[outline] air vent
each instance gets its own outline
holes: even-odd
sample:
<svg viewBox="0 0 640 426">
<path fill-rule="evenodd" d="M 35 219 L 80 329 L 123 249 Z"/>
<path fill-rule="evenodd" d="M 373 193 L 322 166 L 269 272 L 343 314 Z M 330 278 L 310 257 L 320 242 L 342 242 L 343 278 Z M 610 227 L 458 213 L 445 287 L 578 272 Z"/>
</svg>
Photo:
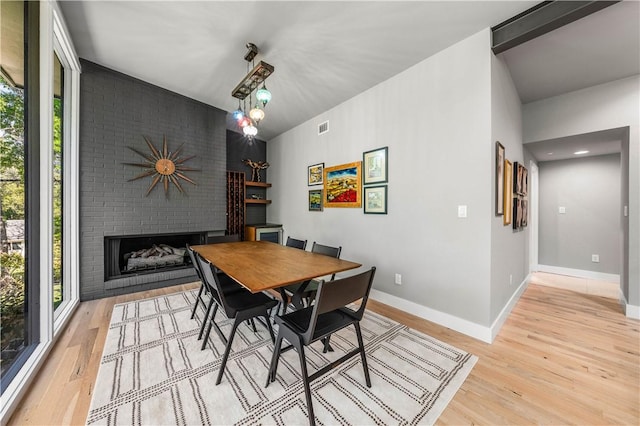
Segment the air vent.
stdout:
<svg viewBox="0 0 640 426">
<path fill-rule="evenodd" d="M 324 122 L 318 125 L 318 135 L 321 135 L 328 132 L 329 130 L 329 122 L 327 121 Z"/>
</svg>

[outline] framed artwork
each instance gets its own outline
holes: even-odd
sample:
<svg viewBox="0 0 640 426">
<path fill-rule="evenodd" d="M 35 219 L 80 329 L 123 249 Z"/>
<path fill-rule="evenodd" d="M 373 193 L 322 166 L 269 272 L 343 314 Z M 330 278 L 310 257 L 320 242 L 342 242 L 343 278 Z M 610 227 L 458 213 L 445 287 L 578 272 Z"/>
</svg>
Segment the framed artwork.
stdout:
<svg viewBox="0 0 640 426">
<path fill-rule="evenodd" d="M 496 216 L 504 215 L 504 171 L 505 149 L 503 145 L 500 142 L 496 141 L 496 156 L 495 160 L 496 174 L 496 186 L 495 191 L 496 195 L 495 204 L 495 212 Z"/>
<path fill-rule="evenodd" d="M 308 201 L 309 211 L 323 211 L 322 194 L 323 190 L 318 189 L 316 190 L 309 190 Z"/>
<path fill-rule="evenodd" d="M 364 214 L 387 214 L 387 185 L 381 185 L 379 186 L 370 186 L 364 188 Z"/>
<path fill-rule="evenodd" d="M 324 168 L 324 207 L 361 207 L 362 184 L 361 181 L 361 161 L 336 166 Z"/>
<path fill-rule="evenodd" d="M 513 164 L 514 173 L 513 180 L 513 192 L 519 195 L 526 195 L 528 190 L 528 171 L 521 163 L 515 162 Z"/>
<path fill-rule="evenodd" d="M 511 224 L 512 220 L 512 210 L 513 206 L 512 202 L 513 194 L 513 172 L 512 163 L 508 160 L 504 159 L 504 166 L 503 170 L 504 174 L 503 195 L 503 225 L 505 226 Z"/>
<path fill-rule="evenodd" d="M 388 147 L 384 147 L 362 153 L 363 155 L 363 184 L 365 185 L 377 183 L 383 183 L 388 182 Z"/>
<path fill-rule="evenodd" d="M 521 201 L 519 197 L 514 197 L 513 200 L 513 213 L 512 228 L 515 230 L 519 229 L 520 227 L 522 216 Z"/>
<path fill-rule="evenodd" d="M 323 177 L 324 163 L 319 163 L 309 166 L 308 167 L 308 186 L 319 185 L 323 185 Z"/>
<path fill-rule="evenodd" d="M 522 212 L 520 225 L 523 227 L 526 227 L 528 222 L 528 202 L 526 199 L 522 199 L 520 204 Z"/>
</svg>

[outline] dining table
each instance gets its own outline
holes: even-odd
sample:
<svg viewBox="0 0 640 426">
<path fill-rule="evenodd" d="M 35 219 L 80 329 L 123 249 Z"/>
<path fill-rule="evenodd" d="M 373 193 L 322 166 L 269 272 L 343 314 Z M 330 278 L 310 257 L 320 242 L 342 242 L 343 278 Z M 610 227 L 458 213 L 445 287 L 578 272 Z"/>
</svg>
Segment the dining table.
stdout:
<svg viewBox="0 0 640 426">
<path fill-rule="evenodd" d="M 199 245 L 192 246 L 193 250 L 220 270 L 251 292 L 256 293 L 272 289 L 277 290 L 284 286 L 304 282 L 315 278 L 359 268 L 362 264 L 306 251 L 266 241 L 243 241 L 235 242 Z"/>
</svg>

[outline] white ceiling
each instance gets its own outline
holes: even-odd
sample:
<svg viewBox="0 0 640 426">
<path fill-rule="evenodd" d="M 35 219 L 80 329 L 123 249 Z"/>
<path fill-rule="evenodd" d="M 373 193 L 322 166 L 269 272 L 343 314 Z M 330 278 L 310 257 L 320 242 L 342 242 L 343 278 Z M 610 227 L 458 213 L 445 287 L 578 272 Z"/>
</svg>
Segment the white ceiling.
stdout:
<svg viewBox="0 0 640 426">
<path fill-rule="evenodd" d="M 267 116 L 260 126 L 259 138 L 268 140 L 333 107 L 484 28 L 495 25 L 535 5 L 537 1 L 285 1 L 134 2 L 123 1 L 62 1 L 60 5 L 80 57 L 228 111 L 236 109 L 238 104 L 230 92 L 246 73 L 245 44 L 253 41 L 261 50 L 257 57 L 275 66 L 275 72 L 266 82 L 274 97 L 266 109 Z M 526 101 L 547 97 L 639 73 L 638 46 L 638 3 L 634 1 L 613 6 L 504 53 L 522 99 Z"/>
</svg>

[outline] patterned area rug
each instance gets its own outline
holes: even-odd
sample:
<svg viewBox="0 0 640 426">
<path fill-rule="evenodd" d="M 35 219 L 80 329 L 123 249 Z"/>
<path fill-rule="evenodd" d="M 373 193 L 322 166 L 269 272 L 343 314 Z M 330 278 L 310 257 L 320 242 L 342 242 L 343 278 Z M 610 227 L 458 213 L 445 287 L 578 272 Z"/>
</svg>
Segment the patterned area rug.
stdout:
<svg viewBox="0 0 640 426">
<path fill-rule="evenodd" d="M 204 310 L 199 312 L 200 318 L 191 320 L 190 315 L 196 292 L 189 291 L 118 305 L 114 308 L 87 423 L 115 425 L 181 425 L 214 424 L 256 425 L 267 424 L 288 425 L 309 424 L 297 353 L 293 350 L 286 352 L 280 360 L 277 380 L 264 388 L 273 347 L 265 327 L 257 323 L 258 334 L 245 324 L 239 327 L 221 385 L 214 384 L 224 347 L 218 336 L 212 331 L 208 348 L 202 351 L 197 337 Z M 371 389 L 366 387 L 360 358 L 356 356 L 311 384 L 317 425 L 412 424 L 433 424 L 457 391 L 477 361 L 476 357 L 368 310 L 361 324 L 372 383 Z M 321 341 L 306 352 L 310 373 L 355 347 L 356 337 L 352 326 L 331 337 L 333 351 L 323 355 Z M 228 319 L 221 328 L 227 335 L 231 327 Z"/>
</svg>

